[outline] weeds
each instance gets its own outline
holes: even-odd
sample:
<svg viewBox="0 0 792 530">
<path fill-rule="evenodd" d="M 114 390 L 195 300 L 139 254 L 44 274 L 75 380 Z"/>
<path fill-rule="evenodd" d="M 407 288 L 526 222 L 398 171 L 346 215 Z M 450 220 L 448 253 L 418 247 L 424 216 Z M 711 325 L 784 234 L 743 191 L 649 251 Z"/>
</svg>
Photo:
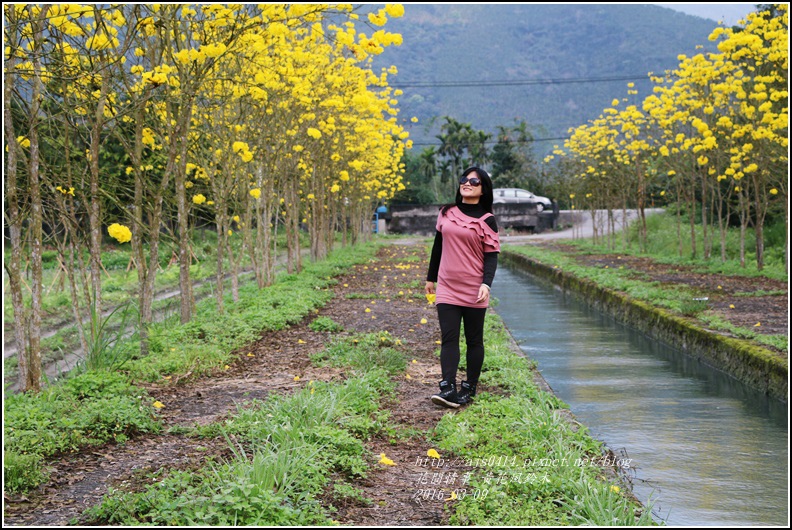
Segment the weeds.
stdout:
<svg viewBox="0 0 792 530">
<path fill-rule="evenodd" d="M 280 396 L 240 411 L 225 424 L 201 429 L 206 436 L 222 433 L 232 448 L 233 456 L 226 462 L 219 462 L 191 472 L 174 471 L 139 492 L 111 491 L 102 503 L 85 513 L 93 523 L 175 525 L 251 525 L 304 526 L 330 523 L 330 513 L 318 500 L 330 484 L 331 476 L 358 479 L 365 477 L 370 465 L 363 442 L 344 427 L 350 418 L 366 418 L 378 409 L 379 390 L 386 384 L 387 376 L 381 371 L 375 371 L 360 378 L 351 379 L 342 384 L 309 384 L 294 396 Z M 358 491 L 342 484 L 333 486 L 337 496 L 365 501 Z"/>
<path fill-rule="evenodd" d="M 708 309 L 709 304 L 707 299 L 698 299 L 694 298 L 694 299 L 683 301 L 680 304 L 679 311 L 682 315 L 687 316 L 696 316 L 700 313 Z"/>
<path fill-rule="evenodd" d="M 125 348 L 122 340 L 126 335 L 128 326 L 137 319 L 131 319 L 136 313 L 136 306 L 131 302 L 125 302 L 114 309 L 104 318 L 97 309 L 95 302 L 91 308 L 88 329 L 79 323 L 87 343 L 87 349 L 84 353 L 84 369 L 89 371 L 96 370 L 118 370 L 129 360 L 129 351 Z M 111 322 L 115 315 L 119 315 L 118 322 L 111 326 Z"/>
<path fill-rule="evenodd" d="M 38 394 L 21 394 L 9 396 L 4 403 L 4 473 L 7 491 L 23 492 L 40 484 L 47 476 L 43 461 L 54 454 L 112 441 L 122 442 L 139 433 L 160 431 L 161 427 L 147 393 L 129 381 L 157 381 L 166 376 L 182 377 L 207 373 L 230 362 L 232 351 L 256 339 L 263 329 L 279 329 L 299 321 L 326 302 L 331 295 L 327 288 L 333 283 L 332 277 L 348 270 L 350 265 L 370 258 L 378 246 L 371 243 L 333 254 L 329 259 L 307 266 L 300 275 L 282 276 L 277 283 L 262 291 L 253 284 L 240 288 L 240 303 L 227 302 L 228 312 L 218 316 L 212 300 L 201 301 L 192 323 L 180 325 L 172 320 L 152 325 L 150 335 L 150 355 L 142 359 L 126 358 L 139 350 L 135 337 L 125 339 L 119 335 L 124 326 L 113 328 L 109 321 L 127 318 L 121 310 L 101 319 L 95 310 L 92 322 L 95 338 L 84 373 L 66 377 L 65 384 L 48 387 Z M 382 429 L 383 419 L 373 415 L 357 421 L 360 432 Z M 122 364 L 126 374 L 114 371 Z"/>
<path fill-rule="evenodd" d="M 590 436 L 584 427 L 574 424 L 562 412 L 567 406 L 554 396 L 540 391 L 533 382 L 531 363 L 511 350 L 507 332 L 496 315 L 488 315 L 485 322 L 488 340 L 487 361 L 480 382 L 482 387 L 493 385 L 510 390 L 508 397 L 480 391 L 473 404 L 458 413 L 445 415 L 430 435 L 438 447 L 461 458 L 475 468 L 451 519 L 453 525 L 535 526 L 589 524 L 624 525 L 653 525 L 650 509 L 644 511 L 647 515 L 635 519 L 634 510 L 643 508 L 637 503 L 617 494 L 621 486 L 603 479 L 601 466 L 589 464 L 605 454 L 602 444 Z"/>
<path fill-rule="evenodd" d="M 327 332 L 334 333 L 343 331 L 343 327 L 330 318 L 322 316 L 324 317 L 318 317 L 309 324 L 309 328 L 313 331 L 318 332 Z"/>
<path fill-rule="evenodd" d="M 73 451 L 84 446 L 97 445 L 110 441 L 122 442 L 132 435 L 145 432 L 157 432 L 160 428 L 150 401 L 142 390 L 133 386 L 120 374 L 103 371 L 93 371 L 73 377 L 61 386 L 50 387 L 37 394 L 22 394 L 9 396 L 4 402 L 4 474 L 7 478 L 5 487 L 10 491 L 25 491 L 47 480 L 47 473 L 43 465 L 44 458 L 60 452 Z"/>
</svg>

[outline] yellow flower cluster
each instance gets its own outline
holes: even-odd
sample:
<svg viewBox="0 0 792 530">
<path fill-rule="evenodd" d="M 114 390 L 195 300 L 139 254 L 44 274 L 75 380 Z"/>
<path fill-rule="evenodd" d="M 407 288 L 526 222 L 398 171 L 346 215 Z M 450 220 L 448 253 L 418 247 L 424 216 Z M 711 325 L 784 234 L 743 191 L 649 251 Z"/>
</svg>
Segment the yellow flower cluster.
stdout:
<svg viewBox="0 0 792 530">
<path fill-rule="evenodd" d="M 123 243 L 131 241 L 132 236 L 131 231 L 128 227 L 117 223 L 113 223 L 108 228 L 108 234 L 112 237 L 116 239 L 119 243 Z"/>
<path fill-rule="evenodd" d="M 748 195 L 771 189 L 783 189 L 785 176 L 769 168 L 788 165 L 788 4 L 776 5 L 775 14 L 751 13 L 741 29 L 718 27 L 710 36 L 710 40 L 718 42 L 718 53 L 679 56 L 679 67 L 660 76 L 651 76 L 656 86 L 641 105 L 618 110 L 627 99 L 615 98 L 600 117 L 572 130 L 563 151 L 556 146 L 548 162 L 556 156 L 573 157 L 579 168 L 578 191 L 598 194 L 591 197 L 624 196 L 624 190 L 637 199 L 647 199 L 654 179 L 662 180 L 657 185 L 664 186 L 673 181 L 679 186 L 701 186 L 693 180 L 705 176 L 717 183 L 730 178 L 735 183 L 749 175 L 762 185 L 755 187 L 732 187 Z M 747 203 L 768 199 L 749 196 Z M 634 86 L 628 85 L 628 95 L 635 95 Z"/>
</svg>

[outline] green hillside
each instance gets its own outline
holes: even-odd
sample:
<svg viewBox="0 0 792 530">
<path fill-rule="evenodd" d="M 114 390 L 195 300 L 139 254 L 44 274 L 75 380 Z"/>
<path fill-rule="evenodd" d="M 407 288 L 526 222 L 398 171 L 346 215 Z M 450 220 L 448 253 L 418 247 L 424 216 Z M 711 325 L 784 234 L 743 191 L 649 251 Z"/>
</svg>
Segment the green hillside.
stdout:
<svg viewBox="0 0 792 530">
<path fill-rule="evenodd" d="M 418 150 L 436 142 L 441 119 L 433 123 L 432 117 L 449 116 L 492 134 L 498 125 L 511 125 L 524 120 L 531 126 L 537 139 L 564 137 L 568 129 L 596 117 L 616 98 L 627 97 L 627 82 L 634 81 L 639 94 L 632 97 L 639 103 L 651 89 L 648 72 L 658 73 L 677 66 L 679 54 L 694 55 L 698 44 L 713 49 L 707 37 L 716 26 L 715 22 L 652 5 L 512 4 L 405 4 L 405 16 L 388 21 L 387 30 L 403 34 L 402 47 L 390 48 L 375 60 L 375 68 L 397 65 L 399 74 L 391 79 L 391 86 L 402 88 L 400 117 L 408 127 Z M 541 154 L 552 148 L 557 141 L 536 142 L 536 150 Z M 449 83 L 475 83 L 480 86 L 436 86 Z M 420 123 L 412 125 L 409 120 L 415 115 Z M 506 85 L 495 83 L 505 81 L 519 84 Z"/>
</svg>

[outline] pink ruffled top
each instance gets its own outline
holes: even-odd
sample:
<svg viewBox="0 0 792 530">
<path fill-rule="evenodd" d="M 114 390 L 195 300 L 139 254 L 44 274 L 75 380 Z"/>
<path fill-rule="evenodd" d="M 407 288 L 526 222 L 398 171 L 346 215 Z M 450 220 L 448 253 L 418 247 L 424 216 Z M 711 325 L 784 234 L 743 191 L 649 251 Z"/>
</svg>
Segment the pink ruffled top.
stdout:
<svg viewBox="0 0 792 530">
<path fill-rule="evenodd" d="M 499 235 L 484 222 L 493 215 L 489 212 L 480 218 L 470 217 L 462 212 L 456 205 L 447 210 L 445 216 L 439 213 L 436 228 L 442 235 L 442 256 L 440 262 L 436 292 L 436 304 L 444 303 L 467 307 L 484 308 L 488 307 L 488 302 L 476 302 L 483 281 L 484 265 L 484 254 L 488 252 L 500 252 Z"/>
</svg>

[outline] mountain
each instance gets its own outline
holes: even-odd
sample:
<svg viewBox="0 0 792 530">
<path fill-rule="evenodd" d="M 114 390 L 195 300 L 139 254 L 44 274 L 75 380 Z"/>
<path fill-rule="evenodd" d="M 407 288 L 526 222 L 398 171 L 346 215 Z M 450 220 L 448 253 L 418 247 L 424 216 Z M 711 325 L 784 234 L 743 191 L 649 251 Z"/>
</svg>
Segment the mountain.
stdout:
<svg viewBox="0 0 792 530">
<path fill-rule="evenodd" d="M 634 82 L 638 95 L 629 96 L 631 102 L 639 103 L 652 91 L 648 72 L 657 74 L 677 67 L 679 54 L 691 55 L 715 49 L 708 36 L 718 23 L 661 7 L 644 4 L 404 4 L 404 17 L 389 20 L 386 29 L 403 36 L 402 46 L 388 48 L 374 60 L 375 72 L 395 64 L 399 74 L 389 77 L 390 85 L 405 92 L 399 98 L 400 116 L 419 152 L 427 145 L 436 145 L 442 116 L 449 116 L 478 130 L 495 133 L 498 125 L 509 126 L 524 120 L 534 133 L 536 150 L 540 156 L 562 142 L 569 129 L 595 118 L 617 98 L 627 97 L 627 83 Z M 420 120 L 416 125 L 409 122 L 413 115 Z"/>
</svg>

